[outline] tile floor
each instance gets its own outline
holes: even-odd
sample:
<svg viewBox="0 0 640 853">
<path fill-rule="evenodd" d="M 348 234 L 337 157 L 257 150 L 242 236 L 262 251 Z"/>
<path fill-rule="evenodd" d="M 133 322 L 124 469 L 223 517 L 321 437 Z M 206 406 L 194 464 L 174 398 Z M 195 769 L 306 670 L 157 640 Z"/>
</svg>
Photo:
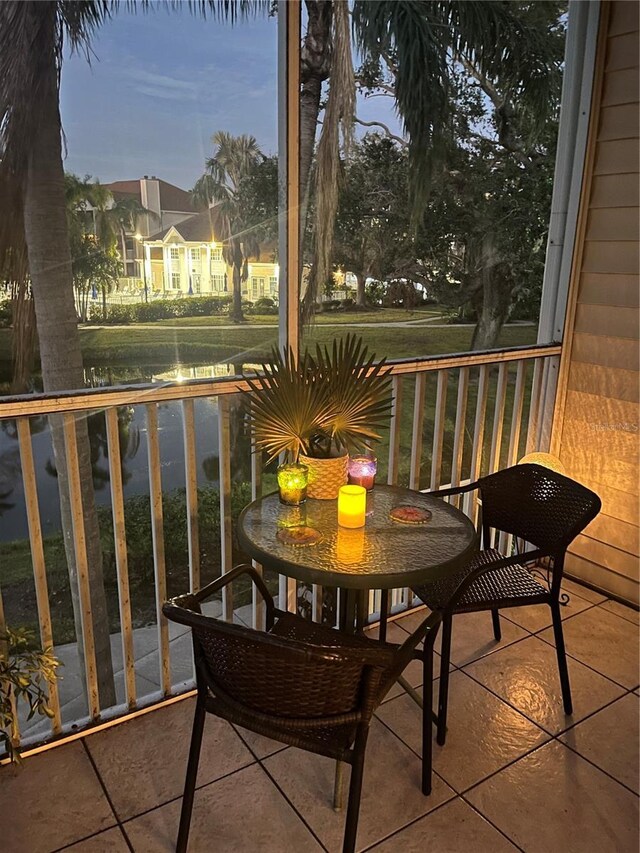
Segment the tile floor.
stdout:
<svg viewBox="0 0 640 853">
<path fill-rule="evenodd" d="M 563 612 L 575 711 L 571 718 L 562 712 L 552 635 L 545 610 L 511 611 L 503 618 L 503 641 L 494 643 L 489 614 L 458 616 L 454 623 L 449 728 L 446 747 L 434 749 L 435 787 L 429 799 L 420 794 L 420 716 L 417 708 L 401 690 L 393 689 L 371 727 L 357 848 L 381 853 L 530 851 L 534 853 L 635 853 L 638 849 L 638 614 L 575 585 L 569 585 L 573 601 Z M 129 721 L 26 759 L 21 768 L 0 767 L 0 849 L 5 853 L 48 853 L 63 849 L 80 853 L 153 853 L 174 850 L 194 700 L 187 698 Z M 344 815 L 332 810 L 333 763 L 207 718 L 189 848 L 196 853 L 299 853 L 341 850 Z M 414 614 L 395 622 L 390 640 L 401 639 L 419 617 Z M 408 680 L 419 686 L 420 667 L 413 667 Z"/>
</svg>

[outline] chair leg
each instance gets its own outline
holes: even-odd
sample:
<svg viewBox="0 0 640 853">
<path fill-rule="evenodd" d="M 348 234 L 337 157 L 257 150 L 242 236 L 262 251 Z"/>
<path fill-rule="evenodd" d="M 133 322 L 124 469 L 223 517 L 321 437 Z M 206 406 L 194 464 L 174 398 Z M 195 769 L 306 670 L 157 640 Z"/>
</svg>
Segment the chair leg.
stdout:
<svg viewBox="0 0 640 853">
<path fill-rule="evenodd" d="M 558 601 L 553 601 L 550 605 L 552 614 L 554 635 L 560 680 L 563 700 L 564 710 L 567 715 L 571 715 L 573 711 L 570 684 L 568 671 L 563 633 L 562 622 L 559 605 Z"/>
<path fill-rule="evenodd" d="M 432 788 L 433 714 L 433 642 L 435 638 L 435 632 L 433 637 L 429 642 L 429 638 L 425 639 L 423 655 L 423 697 L 422 720 L 422 791 L 425 796 L 430 795 Z"/>
<path fill-rule="evenodd" d="M 333 805 L 334 811 L 342 811 L 344 808 L 344 762 L 337 760 L 335 770 Z"/>
<path fill-rule="evenodd" d="M 437 727 L 437 743 L 441 746 L 445 744 L 446 736 L 447 707 L 448 701 L 449 670 L 450 664 L 451 639 L 452 629 L 452 614 L 448 613 L 443 620 L 443 630 L 441 652 L 440 681 L 439 688 L 438 714 Z"/>
<path fill-rule="evenodd" d="M 386 641 L 387 629 L 389 594 L 389 590 L 385 589 L 381 591 L 380 617 L 379 632 L 379 639 L 382 643 Z"/>
<path fill-rule="evenodd" d="M 491 612 L 493 625 L 494 637 L 496 641 L 501 641 L 501 630 L 499 612 L 498 608 L 494 608 Z"/>
<path fill-rule="evenodd" d="M 178 837 L 176 847 L 176 853 L 186 853 L 192 812 L 198 767 L 206 713 L 204 706 L 198 701 L 196 705 L 185 784 L 182 805 Z"/>
<path fill-rule="evenodd" d="M 349 796 L 343 846 L 343 853 L 354 853 L 355 849 L 363 778 L 365 751 L 368 734 L 368 728 L 361 726 L 358 730 L 354 747 L 349 792 Z"/>
</svg>

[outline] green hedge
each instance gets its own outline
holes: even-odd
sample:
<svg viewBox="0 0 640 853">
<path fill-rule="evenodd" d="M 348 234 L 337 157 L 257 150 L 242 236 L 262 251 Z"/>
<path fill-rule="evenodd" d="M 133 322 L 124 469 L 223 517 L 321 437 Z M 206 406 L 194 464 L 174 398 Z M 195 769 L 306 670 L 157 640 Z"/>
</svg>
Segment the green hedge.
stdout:
<svg viewBox="0 0 640 853">
<path fill-rule="evenodd" d="M 231 296 L 193 296 L 175 299 L 155 300 L 147 303 L 143 302 L 129 305 L 121 305 L 113 304 L 108 306 L 106 321 L 102 315 L 102 306 L 93 305 L 90 319 L 96 322 L 123 325 L 121 324 L 152 322 L 157 320 L 187 317 L 219 315 L 225 313 L 227 308 L 231 301 Z"/>
</svg>

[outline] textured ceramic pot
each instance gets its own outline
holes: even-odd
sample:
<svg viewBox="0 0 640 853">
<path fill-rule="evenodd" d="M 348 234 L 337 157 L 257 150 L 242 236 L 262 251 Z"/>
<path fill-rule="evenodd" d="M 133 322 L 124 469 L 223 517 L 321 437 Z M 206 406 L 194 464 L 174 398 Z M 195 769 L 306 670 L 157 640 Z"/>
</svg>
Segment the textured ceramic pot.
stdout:
<svg viewBox="0 0 640 853">
<path fill-rule="evenodd" d="M 308 481 L 307 494 L 309 498 L 326 500 L 337 499 L 340 487 L 347 483 L 348 475 L 348 454 L 326 459 L 317 459 L 300 454 L 299 462 L 308 467 Z"/>
</svg>

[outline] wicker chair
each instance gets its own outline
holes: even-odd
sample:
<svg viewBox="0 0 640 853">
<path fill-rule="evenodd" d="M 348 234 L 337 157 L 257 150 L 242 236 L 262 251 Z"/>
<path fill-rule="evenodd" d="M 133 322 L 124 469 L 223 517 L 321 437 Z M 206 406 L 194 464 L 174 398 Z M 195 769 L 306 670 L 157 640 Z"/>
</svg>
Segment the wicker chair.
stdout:
<svg viewBox="0 0 640 853">
<path fill-rule="evenodd" d="M 481 500 L 482 549 L 465 570 L 444 580 L 415 588 L 413 592 L 433 611 L 441 614 L 443 627 L 437 725 L 437 743 L 445 744 L 452 626 L 452 616 L 457 613 L 491 611 L 495 639 L 501 639 L 499 609 L 546 603 L 551 609 L 558 665 L 565 713 L 572 714 L 572 702 L 560 611 L 559 599 L 566 549 L 573 540 L 599 512 L 602 503 L 597 495 L 577 482 L 539 465 L 525 464 L 505 469 L 465 486 L 430 493 L 441 498 L 477 490 Z M 507 557 L 492 546 L 497 543 L 499 532 L 514 535 L 517 552 L 527 543 L 535 549 Z M 548 588 L 538 581 L 526 567 L 544 560 L 550 572 Z"/>
<path fill-rule="evenodd" d="M 343 852 L 352 853 L 355 847 L 366 743 L 372 714 L 409 662 L 417 656 L 424 660 L 425 694 L 430 706 L 433 644 L 440 622 L 440 614 L 433 614 L 400 647 L 359 636 L 348 635 L 275 608 L 273 599 L 258 573 L 249 565 L 238 566 L 197 593 L 183 595 L 164 604 L 163 611 L 167 618 L 192 628 L 197 688 L 197 698 L 177 845 L 179 853 L 186 852 L 205 716 L 207 712 L 274 739 L 352 765 Z M 257 631 L 202 615 L 200 603 L 241 575 L 249 575 L 266 605 L 266 631 Z M 427 715 L 423 729 L 422 791 L 430 794 L 432 721 Z M 416 652 L 418 644 L 425 639 L 426 654 Z"/>
</svg>

